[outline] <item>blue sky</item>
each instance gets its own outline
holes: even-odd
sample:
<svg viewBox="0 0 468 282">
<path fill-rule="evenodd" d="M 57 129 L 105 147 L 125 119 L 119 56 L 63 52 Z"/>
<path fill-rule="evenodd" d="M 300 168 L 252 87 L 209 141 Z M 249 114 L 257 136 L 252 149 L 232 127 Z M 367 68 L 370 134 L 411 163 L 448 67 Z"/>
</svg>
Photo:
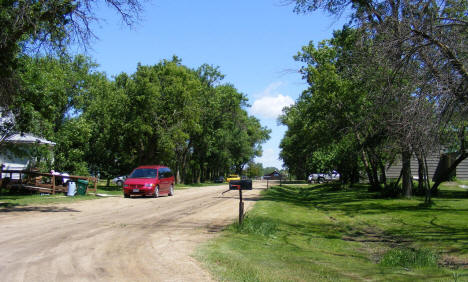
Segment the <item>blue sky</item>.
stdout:
<svg viewBox="0 0 468 282">
<path fill-rule="evenodd" d="M 110 76 L 125 72 L 130 74 L 136 71 L 137 64 L 152 65 L 176 55 L 181 58 L 184 65 L 195 68 L 204 63 L 217 66 L 225 76 L 224 82 L 231 83 L 249 98 L 249 113 L 255 116 L 272 131 L 270 140 L 263 145 L 263 156 L 254 161 L 263 163 L 263 167 L 272 166 L 281 168 L 282 163 L 279 159 L 279 144 L 286 128 L 277 124 L 277 118 L 283 107 L 292 104 L 307 86 L 297 71 L 300 65 L 291 58 L 311 40 L 315 43 L 331 37 L 333 30 L 340 29 L 347 20 L 325 15 L 318 12 L 301 16 L 292 12 L 294 6 L 282 4 L 284 0 L 215 0 L 154 0 L 145 3 L 140 22 L 131 29 L 123 24 L 114 11 L 104 7 L 95 13 L 102 19 L 94 31 L 98 38 L 92 45 L 89 55 L 100 65 L 99 70 L 106 72 Z"/>
</svg>

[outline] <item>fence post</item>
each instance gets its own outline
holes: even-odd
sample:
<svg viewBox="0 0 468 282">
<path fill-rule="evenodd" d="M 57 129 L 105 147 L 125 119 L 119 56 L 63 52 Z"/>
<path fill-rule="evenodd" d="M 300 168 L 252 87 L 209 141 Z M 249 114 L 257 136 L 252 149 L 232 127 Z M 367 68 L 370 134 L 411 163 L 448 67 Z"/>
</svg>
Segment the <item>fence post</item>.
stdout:
<svg viewBox="0 0 468 282">
<path fill-rule="evenodd" d="M 96 176 L 94 179 L 94 190 L 95 196 L 97 193 L 97 189 L 98 179 Z"/>
<path fill-rule="evenodd" d="M 56 175 L 52 174 L 52 182 L 51 180 L 52 184 L 52 194 L 55 195 L 55 176 Z"/>
</svg>

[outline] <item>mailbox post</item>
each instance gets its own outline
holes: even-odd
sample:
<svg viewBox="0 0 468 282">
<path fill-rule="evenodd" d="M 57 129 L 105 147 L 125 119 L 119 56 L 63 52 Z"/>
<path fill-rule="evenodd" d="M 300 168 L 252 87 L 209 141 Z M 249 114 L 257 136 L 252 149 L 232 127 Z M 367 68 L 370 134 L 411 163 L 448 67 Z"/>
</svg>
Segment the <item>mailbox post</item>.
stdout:
<svg viewBox="0 0 468 282">
<path fill-rule="evenodd" d="M 231 181 L 229 184 L 229 189 L 232 190 L 238 189 L 239 193 L 239 200 L 240 198 L 239 207 L 239 225 L 242 225 L 243 220 L 244 216 L 244 206 L 243 199 L 242 190 L 252 190 L 252 181 L 250 180 L 239 180 L 235 181 Z"/>
<path fill-rule="evenodd" d="M 244 205 L 242 197 L 242 190 L 240 186 L 238 188 L 239 192 L 239 196 L 240 200 L 239 205 L 239 225 L 242 225 L 244 214 Z"/>
</svg>

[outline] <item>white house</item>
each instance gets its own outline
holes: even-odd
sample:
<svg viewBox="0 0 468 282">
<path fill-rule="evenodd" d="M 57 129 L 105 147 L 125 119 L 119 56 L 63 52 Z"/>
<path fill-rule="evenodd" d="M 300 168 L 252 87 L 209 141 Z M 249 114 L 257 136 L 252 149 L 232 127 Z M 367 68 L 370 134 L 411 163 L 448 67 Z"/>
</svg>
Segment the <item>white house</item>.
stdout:
<svg viewBox="0 0 468 282">
<path fill-rule="evenodd" d="M 2 166 L 2 170 L 24 170 L 29 164 L 32 159 L 33 155 L 33 151 L 35 146 L 46 146 L 50 148 L 56 145 L 54 142 L 35 136 L 31 134 L 26 134 L 15 134 L 9 137 L 5 138 L 3 147 L 0 151 L 0 165 Z M 13 179 L 18 179 L 19 175 L 14 173 L 12 176 Z M 9 177 L 9 174 L 2 174 L 2 178 L 5 177 Z"/>
<path fill-rule="evenodd" d="M 15 119 L 13 114 L 9 111 L 7 111 L 0 107 L 0 167 L 4 170 L 24 170 L 35 156 L 34 151 L 38 146 L 46 146 L 51 149 L 56 145 L 55 143 L 31 134 L 21 133 L 12 134 L 14 129 Z M 12 175 L 12 179 L 18 179 L 20 175 Z M 10 176 L 2 173 L 1 178 Z"/>
</svg>

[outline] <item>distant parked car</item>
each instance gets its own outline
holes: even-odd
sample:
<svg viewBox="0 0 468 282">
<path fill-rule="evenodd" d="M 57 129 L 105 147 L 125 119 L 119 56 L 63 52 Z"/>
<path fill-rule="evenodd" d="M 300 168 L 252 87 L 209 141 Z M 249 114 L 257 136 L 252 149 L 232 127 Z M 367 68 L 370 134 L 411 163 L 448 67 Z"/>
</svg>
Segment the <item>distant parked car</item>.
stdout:
<svg viewBox="0 0 468 282">
<path fill-rule="evenodd" d="M 221 176 L 217 177 L 214 181 L 214 183 L 224 183 L 225 180 L 223 176 Z"/>
<path fill-rule="evenodd" d="M 226 180 L 228 183 L 232 180 L 240 180 L 240 179 L 239 175 L 233 174 L 231 174 L 231 176 L 230 174 Z"/>
<path fill-rule="evenodd" d="M 174 187 L 175 177 L 169 167 L 158 165 L 150 165 L 148 166 L 142 166 L 135 168 L 125 181 L 123 187 L 124 197 L 128 198 L 132 195 L 149 196 L 158 197 L 162 195 L 174 196 Z"/>
<path fill-rule="evenodd" d="M 308 176 L 308 182 L 311 183 L 313 182 L 318 183 L 322 183 L 332 181 L 337 181 L 340 179 L 340 175 L 337 171 L 333 171 L 329 173 L 313 173 Z"/>
<path fill-rule="evenodd" d="M 119 186 L 122 186 L 125 181 L 127 177 L 126 175 L 124 176 L 120 176 L 115 178 L 111 180 L 112 182 Z"/>
</svg>

